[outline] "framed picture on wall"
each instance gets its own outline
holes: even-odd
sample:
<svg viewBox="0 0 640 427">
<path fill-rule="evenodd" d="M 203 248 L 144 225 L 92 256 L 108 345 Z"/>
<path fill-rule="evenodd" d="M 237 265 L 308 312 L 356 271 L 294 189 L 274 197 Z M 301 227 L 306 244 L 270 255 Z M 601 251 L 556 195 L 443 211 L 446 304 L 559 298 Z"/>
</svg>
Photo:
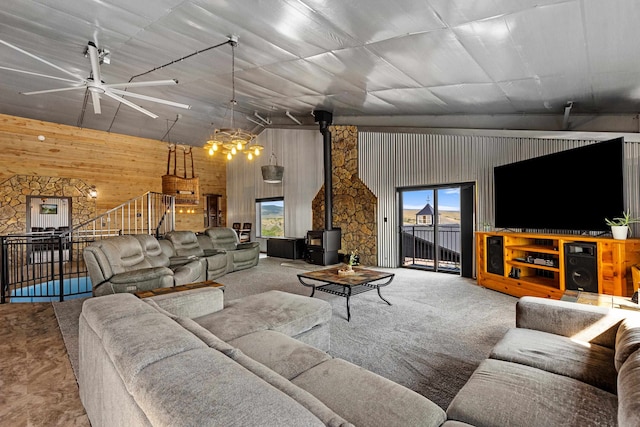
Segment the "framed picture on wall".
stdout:
<svg viewBox="0 0 640 427">
<path fill-rule="evenodd" d="M 46 204 L 42 203 L 41 205 L 40 203 L 40 214 L 53 214 L 53 215 L 57 214 L 58 205 L 54 204 Z"/>
</svg>

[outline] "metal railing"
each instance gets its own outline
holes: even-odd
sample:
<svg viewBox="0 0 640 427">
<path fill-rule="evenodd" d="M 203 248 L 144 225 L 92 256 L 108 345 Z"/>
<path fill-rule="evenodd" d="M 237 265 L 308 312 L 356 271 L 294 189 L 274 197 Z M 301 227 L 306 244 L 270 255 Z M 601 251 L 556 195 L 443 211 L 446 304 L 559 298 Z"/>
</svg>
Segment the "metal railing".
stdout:
<svg viewBox="0 0 640 427">
<path fill-rule="evenodd" d="M 174 197 L 158 193 L 148 192 L 127 202 L 69 230 L 64 229 L 30 233 L 0 236 L 0 303 L 15 302 L 63 301 L 66 297 L 91 296 L 92 286 L 82 255 L 84 248 L 92 242 L 108 237 L 124 234 L 152 234 L 158 236 L 174 230 L 175 220 L 175 210 Z"/>
<path fill-rule="evenodd" d="M 401 227 L 402 259 L 402 265 L 430 269 L 437 271 L 456 272 L 460 272 L 460 227 L 456 224 L 443 224 L 436 227 L 432 226 L 424 226 L 414 225 Z"/>
</svg>

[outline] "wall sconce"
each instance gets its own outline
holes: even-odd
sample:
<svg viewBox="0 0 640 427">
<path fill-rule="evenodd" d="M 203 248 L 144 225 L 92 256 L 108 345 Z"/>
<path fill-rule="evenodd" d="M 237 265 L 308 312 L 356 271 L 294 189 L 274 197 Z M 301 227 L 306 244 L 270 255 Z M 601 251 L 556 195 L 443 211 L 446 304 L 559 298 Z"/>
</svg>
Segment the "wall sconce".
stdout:
<svg viewBox="0 0 640 427">
<path fill-rule="evenodd" d="M 96 199 L 98 194 L 95 186 L 91 186 L 91 187 L 88 192 L 89 196 L 93 199 Z"/>
</svg>

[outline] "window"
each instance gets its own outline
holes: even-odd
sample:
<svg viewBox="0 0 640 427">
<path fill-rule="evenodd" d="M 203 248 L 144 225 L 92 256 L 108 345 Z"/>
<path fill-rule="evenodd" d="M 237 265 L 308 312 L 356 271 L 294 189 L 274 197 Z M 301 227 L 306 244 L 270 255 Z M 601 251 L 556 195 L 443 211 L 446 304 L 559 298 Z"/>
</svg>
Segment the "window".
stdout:
<svg viewBox="0 0 640 427">
<path fill-rule="evenodd" d="M 256 230 L 256 235 L 262 237 L 285 237 L 284 222 L 284 198 L 256 199 L 256 221 L 257 225 Z"/>
</svg>

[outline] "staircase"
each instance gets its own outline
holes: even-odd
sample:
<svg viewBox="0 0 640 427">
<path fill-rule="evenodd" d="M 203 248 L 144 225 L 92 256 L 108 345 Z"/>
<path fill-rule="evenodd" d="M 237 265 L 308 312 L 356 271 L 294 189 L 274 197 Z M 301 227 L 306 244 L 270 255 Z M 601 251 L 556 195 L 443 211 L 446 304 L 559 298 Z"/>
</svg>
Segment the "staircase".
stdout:
<svg viewBox="0 0 640 427">
<path fill-rule="evenodd" d="M 113 236 L 128 234 L 149 234 L 160 236 L 175 229 L 175 198 L 161 193 L 147 192 L 67 231 L 18 234 L 0 236 L 0 303 L 11 302 L 30 302 L 61 301 L 71 298 L 91 295 L 92 285 L 87 273 L 82 254 L 84 248 L 92 242 Z"/>
</svg>

